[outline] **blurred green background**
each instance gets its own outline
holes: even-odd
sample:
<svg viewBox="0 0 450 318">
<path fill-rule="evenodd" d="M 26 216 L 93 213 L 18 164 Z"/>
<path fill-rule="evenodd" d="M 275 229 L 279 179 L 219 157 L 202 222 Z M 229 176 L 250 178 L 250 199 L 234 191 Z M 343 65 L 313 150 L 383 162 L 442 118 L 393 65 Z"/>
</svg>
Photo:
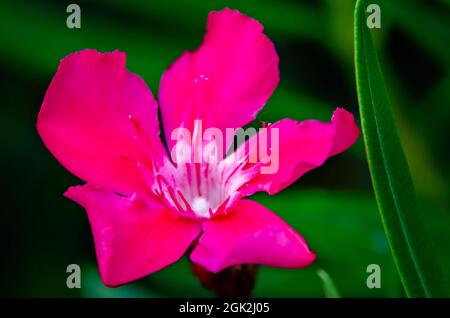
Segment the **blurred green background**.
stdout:
<svg viewBox="0 0 450 318">
<path fill-rule="evenodd" d="M 43 145 L 35 130 L 36 117 L 46 90 L 61 58 L 72 52 L 86 48 L 108 51 L 116 49 L 126 52 L 128 69 L 142 76 L 155 95 L 162 72 L 185 50 L 194 50 L 202 41 L 208 11 L 229 6 L 258 19 L 265 27 L 265 32 L 274 42 L 280 57 L 281 83 L 257 119 L 272 122 L 287 116 L 299 120 L 314 118 L 328 121 L 336 106 L 344 107 L 358 116 L 353 60 L 353 0 L 280 1 L 270 0 L 248 1 L 189 1 L 179 0 L 163 1 L 119 0 L 115 1 L 75 1 L 81 8 L 81 29 L 67 29 L 66 24 L 68 1 L 2 1 L 0 5 L 0 106 L 2 189 L 0 295 L 11 297 L 123 297 L 212 296 L 192 276 L 187 258 L 155 274 L 114 290 L 103 286 L 98 275 L 92 238 L 84 209 L 61 196 L 67 187 L 82 182 L 61 167 Z M 301 271 L 261 267 L 254 292 L 255 296 L 324 297 L 324 284 L 316 273 L 319 268 L 328 273 L 340 294 L 345 297 L 398 297 L 404 294 L 387 245 L 371 187 L 362 137 L 350 150 L 329 160 L 324 166 L 307 174 L 287 190 L 273 197 L 259 193 L 254 198 L 276 212 L 304 236 L 318 256 L 314 265 Z M 428 225 L 446 275 L 450 277 L 450 166 L 450 72 L 450 1 L 372 0 L 381 6 L 382 27 L 374 33 L 389 93 L 394 105 L 397 123 Z M 66 266 L 73 263 L 81 265 L 82 289 L 66 288 Z M 381 267 L 381 289 L 366 288 L 366 266 L 378 263 Z"/>
</svg>

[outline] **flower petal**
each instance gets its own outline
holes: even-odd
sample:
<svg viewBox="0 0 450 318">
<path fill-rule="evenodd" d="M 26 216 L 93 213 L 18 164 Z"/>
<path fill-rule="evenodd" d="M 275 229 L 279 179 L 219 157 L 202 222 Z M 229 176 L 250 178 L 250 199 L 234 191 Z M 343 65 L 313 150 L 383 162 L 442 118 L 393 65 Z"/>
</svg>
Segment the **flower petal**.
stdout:
<svg viewBox="0 0 450 318">
<path fill-rule="evenodd" d="M 293 268 L 298 268 L 310 265 L 315 260 L 315 254 L 311 252 L 303 238 L 281 219 L 272 212 L 254 201 L 248 200 L 241 200 L 228 214 L 219 216 L 203 223 L 203 234 L 191 255 L 192 261 L 203 266 L 211 272 L 217 272 L 229 266 L 239 264 L 261 264 L 274 267 Z"/>
<path fill-rule="evenodd" d="M 164 73 L 160 84 L 159 97 L 166 140 L 170 151 L 175 142 L 171 140 L 172 131 L 179 127 L 184 127 L 194 133 L 194 120 L 202 119 L 203 130 L 212 127 L 220 129 L 225 137 L 225 128 L 239 128 L 252 121 L 271 95 L 279 82 L 278 57 L 273 44 L 263 33 L 263 26 L 257 21 L 234 10 L 226 9 L 217 12 L 211 12 L 208 17 L 206 35 L 202 44 L 195 52 L 186 52 Z"/>
<path fill-rule="evenodd" d="M 137 135 L 136 124 L 144 129 L 141 133 L 154 140 L 158 140 L 159 128 L 157 117 L 157 105 L 149 89 L 140 77 L 127 71 L 125 67 L 126 58 L 124 53 L 117 51 L 103 54 L 89 49 L 68 55 L 62 60 L 45 96 L 38 118 L 37 127 L 39 134 L 47 147 L 63 166 L 83 180 L 96 185 L 105 185 L 120 193 L 131 193 L 143 185 L 137 170 L 133 138 Z M 152 151 L 161 151 L 157 144 Z"/>
<path fill-rule="evenodd" d="M 200 223 L 190 219 L 179 217 L 158 202 L 150 199 L 141 199 L 134 196 L 130 198 L 123 197 L 102 188 L 95 188 L 90 185 L 70 187 L 64 195 L 86 208 L 93 233 L 101 277 L 105 285 L 115 286 L 133 281 L 158 270 L 178 260 L 185 252 L 191 243 L 198 235 L 201 229 Z"/>
<path fill-rule="evenodd" d="M 294 182 L 305 173 L 323 164 L 329 157 L 337 154 L 349 148 L 357 139 L 359 135 L 359 130 L 355 122 L 352 114 L 341 108 L 337 108 L 332 117 L 331 123 L 327 123 L 311 120 L 300 122 L 290 119 L 285 119 L 277 122 L 272 125 L 263 133 L 258 133 L 258 135 L 251 138 L 265 138 L 270 140 L 272 134 L 271 130 L 277 128 L 279 133 L 278 144 L 278 157 L 274 146 L 269 157 L 266 151 L 258 152 L 260 161 L 271 162 L 265 166 L 274 165 L 274 160 L 279 160 L 276 165 L 278 169 L 273 168 L 274 173 L 260 173 L 252 180 L 247 183 L 241 190 L 244 195 L 250 195 L 257 191 L 265 191 L 271 194 L 277 193 Z M 257 151 L 255 147 L 249 148 L 252 143 L 249 139 L 246 148 L 242 145 L 238 151 L 240 157 L 244 151 L 248 152 Z"/>
</svg>

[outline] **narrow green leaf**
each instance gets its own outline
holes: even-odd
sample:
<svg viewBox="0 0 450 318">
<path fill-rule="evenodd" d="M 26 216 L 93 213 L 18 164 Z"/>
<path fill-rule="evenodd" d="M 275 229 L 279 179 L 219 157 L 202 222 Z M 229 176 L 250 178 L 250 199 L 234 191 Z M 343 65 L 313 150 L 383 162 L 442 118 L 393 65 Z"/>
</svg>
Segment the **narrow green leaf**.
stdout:
<svg viewBox="0 0 450 318">
<path fill-rule="evenodd" d="M 421 214 L 407 163 L 395 125 L 392 109 L 387 93 L 376 52 L 371 39 L 370 31 L 366 24 L 366 10 L 367 6 L 364 0 L 357 0 L 355 12 L 355 62 L 357 86 L 361 117 L 361 122 L 372 181 L 378 206 L 384 227 L 401 280 L 406 292 L 409 297 L 442 297 L 447 295 L 445 280 L 442 274 Z"/>
<path fill-rule="evenodd" d="M 340 298 L 340 295 L 333 281 L 330 276 L 326 271 L 322 269 L 317 269 L 317 274 L 322 281 L 325 295 L 328 298 Z"/>
</svg>

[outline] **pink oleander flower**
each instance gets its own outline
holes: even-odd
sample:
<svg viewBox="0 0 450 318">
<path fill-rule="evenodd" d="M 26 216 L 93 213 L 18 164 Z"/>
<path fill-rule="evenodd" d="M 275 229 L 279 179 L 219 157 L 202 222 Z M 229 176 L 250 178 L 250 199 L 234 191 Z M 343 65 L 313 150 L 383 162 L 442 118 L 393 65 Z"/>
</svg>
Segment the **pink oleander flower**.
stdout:
<svg viewBox="0 0 450 318">
<path fill-rule="evenodd" d="M 37 121 L 37 129 L 46 146 L 62 165 L 87 184 L 68 188 L 65 196 L 77 202 L 86 209 L 93 233 L 100 273 L 104 283 L 109 286 L 115 286 L 132 281 L 159 270 L 176 261 L 193 245 L 190 260 L 214 273 L 235 264 L 258 264 L 287 268 L 300 268 L 310 265 L 315 258 L 302 237 L 279 217 L 257 202 L 244 198 L 261 190 L 273 195 L 287 187 L 308 171 L 322 165 L 326 159 L 349 148 L 358 139 L 359 131 L 351 114 L 340 108 L 335 111 L 329 124 L 312 120 L 300 122 L 290 119 L 284 119 L 268 126 L 265 135 L 275 128 L 279 130 L 279 168 L 275 173 L 263 174 L 264 156 L 252 165 L 245 161 L 255 149 L 247 142 L 230 155 L 211 163 L 176 163 L 168 156 L 174 144 L 170 134 L 180 126 L 195 131 L 194 121 L 201 119 L 204 128 L 214 127 L 224 132 L 228 128 L 239 128 L 253 121 L 279 83 L 278 57 L 273 44 L 263 33 L 263 25 L 235 10 L 225 9 L 208 15 L 206 37 L 196 52 L 186 52 L 162 75 L 158 97 L 168 153 L 159 136 L 158 105 L 144 81 L 125 68 L 125 54 L 118 51 L 103 54 L 90 49 L 71 54 L 62 60 L 45 96 Z M 262 132 L 251 138 L 262 138 Z"/>
</svg>

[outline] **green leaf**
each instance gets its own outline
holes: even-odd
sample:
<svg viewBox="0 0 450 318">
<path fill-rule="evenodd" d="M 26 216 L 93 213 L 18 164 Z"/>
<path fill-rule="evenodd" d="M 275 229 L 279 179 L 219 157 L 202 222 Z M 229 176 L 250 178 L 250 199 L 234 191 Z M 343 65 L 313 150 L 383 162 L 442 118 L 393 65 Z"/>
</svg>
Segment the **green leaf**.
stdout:
<svg viewBox="0 0 450 318">
<path fill-rule="evenodd" d="M 340 295 L 333 281 L 330 276 L 326 271 L 322 269 L 317 269 L 317 274 L 322 281 L 325 295 L 328 298 L 340 298 Z"/>
<path fill-rule="evenodd" d="M 395 125 L 391 106 L 382 75 L 376 52 L 372 42 L 370 32 L 366 24 L 366 5 L 364 0 L 359 0 L 356 5 L 355 14 L 355 61 L 357 88 L 361 117 L 361 122 L 372 181 L 378 206 L 384 227 L 399 274 L 407 295 L 411 297 L 440 297 L 447 295 L 446 285 L 422 217 L 422 213 L 419 208 L 413 184 Z"/>
</svg>

